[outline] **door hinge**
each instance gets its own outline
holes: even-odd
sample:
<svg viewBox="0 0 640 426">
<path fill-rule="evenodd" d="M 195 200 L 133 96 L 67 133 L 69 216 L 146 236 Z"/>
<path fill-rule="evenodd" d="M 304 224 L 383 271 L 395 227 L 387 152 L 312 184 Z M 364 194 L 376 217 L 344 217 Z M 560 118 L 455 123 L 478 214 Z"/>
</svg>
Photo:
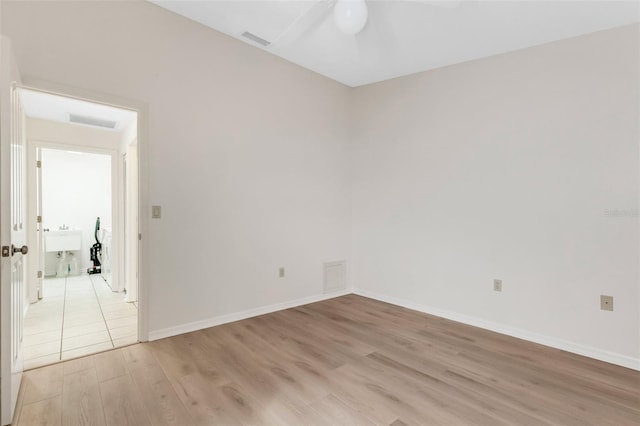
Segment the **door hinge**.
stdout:
<svg viewBox="0 0 640 426">
<path fill-rule="evenodd" d="M 36 166 L 37 168 L 41 168 L 42 164 L 41 160 L 37 160 L 36 162 Z"/>
<path fill-rule="evenodd" d="M 37 217 L 37 223 L 42 223 L 42 217 L 43 216 L 39 215 Z"/>
<path fill-rule="evenodd" d="M 3 257 L 9 257 L 10 255 L 10 247 L 8 246 L 2 246 L 1 255 Z"/>
<path fill-rule="evenodd" d="M 44 273 L 40 270 L 38 271 L 37 272 L 37 278 L 42 278 L 43 274 Z"/>
<path fill-rule="evenodd" d="M 140 233 L 139 232 L 138 237 L 139 241 L 143 240 L 142 239 L 142 234 Z"/>
</svg>

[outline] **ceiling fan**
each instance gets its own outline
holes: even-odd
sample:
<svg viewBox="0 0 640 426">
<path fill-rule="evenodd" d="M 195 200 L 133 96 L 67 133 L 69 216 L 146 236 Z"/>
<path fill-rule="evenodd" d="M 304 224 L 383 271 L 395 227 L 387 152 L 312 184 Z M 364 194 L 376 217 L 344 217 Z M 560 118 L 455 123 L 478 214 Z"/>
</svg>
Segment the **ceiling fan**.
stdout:
<svg viewBox="0 0 640 426">
<path fill-rule="evenodd" d="M 331 14 L 335 25 L 339 31 L 346 35 L 355 35 L 361 32 L 366 26 L 369 20 L 369 9 L 368 4 L 373 3 L 380 0 L 318 0 L 307 11 L 296 18 L 280 36 L 277 41 L 285 40 L 294 41 L 304 34 L 318 25 L 323 21 Z M 420 3 L 432 6 L 454 8 L 460 5 L 461 0 L 388 0 L 392 2 L 398 2 L 403 1 L 407 2 Z"/>
</svg>

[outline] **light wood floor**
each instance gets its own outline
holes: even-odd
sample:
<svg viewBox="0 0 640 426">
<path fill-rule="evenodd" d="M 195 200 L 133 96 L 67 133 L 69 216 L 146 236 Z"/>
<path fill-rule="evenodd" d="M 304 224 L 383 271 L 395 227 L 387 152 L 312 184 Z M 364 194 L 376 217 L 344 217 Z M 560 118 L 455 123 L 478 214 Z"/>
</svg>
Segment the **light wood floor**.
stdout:
<svg viewBox="0 0 640 426">
<path fill-rule="evenodd" d="M 361 297 L 351 295 L 145 344 L 139 344 L 26 372 L 16 419 L 18 425 L 52 424 L 79 425 L 234 425 L 238 424 L 339 425 L 402 425 L 406 424 L 483 425 L 640 425 L 640 372 L 619 367 Z"/>
</svg>

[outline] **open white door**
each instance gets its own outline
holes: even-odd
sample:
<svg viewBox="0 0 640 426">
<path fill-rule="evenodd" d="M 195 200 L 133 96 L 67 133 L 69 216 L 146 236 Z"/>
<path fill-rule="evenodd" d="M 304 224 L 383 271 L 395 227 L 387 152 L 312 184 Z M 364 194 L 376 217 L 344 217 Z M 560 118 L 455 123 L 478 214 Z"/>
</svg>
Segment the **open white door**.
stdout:
<svg viewBox="0 0 640 426">
<path fill-rule="evenodd" d="M 3 37 L 0 41 L 0 243 L 1 247 L 0 280 L 0 408 L 2 425 L 10 424 L 12 420 L 22 377 L 23 365 L 22 345 L 25 298 L 26 255 L 28 250 L 26 244 L 26 220 L 25 149 L 24 115 L 21 105 L 17 86 L 20 82 L 18 69 L 10 47 L 9 40 Z"/>
<path fill-rule="evenodd" d="M 44 255 L 42 219 L 42 188 L 41 148 L 32 144 L 27 141 L 27 167 L 26 171 L 27 199 L 27 238 L 29 250 L 28 261 L 28 269 L 26 281 L 26 299 L 29 304 L 37 303 L 43 296 L 42 288 L 43 288 Z"/>
</svg>

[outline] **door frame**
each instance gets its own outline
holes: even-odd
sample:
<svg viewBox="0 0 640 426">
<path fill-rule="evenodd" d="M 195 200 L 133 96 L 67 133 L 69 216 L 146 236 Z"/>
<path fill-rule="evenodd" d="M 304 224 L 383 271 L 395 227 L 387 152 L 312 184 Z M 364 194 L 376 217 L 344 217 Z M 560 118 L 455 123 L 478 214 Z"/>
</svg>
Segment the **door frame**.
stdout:
<svg viewBox="0 0 640 426">
<path fill-rule="evenodd" d="M 85 101 L 133 111 L 137 113 L 138 182 L 138 230 L 139 234 L 138 247 L 138 341 L 148 341 L 148 319 L 149 315 L 148 300 L 149 289 L 148 284 L 148 235 L 150 214 L 145 213 L 150 211 L 149 202 L 149 196 L 148 159 L 149 155 L 147 114 L 148 108 L 146 103 L 113 95 L 82 89 L 42 80 L 31 80 L 23 78 L 22 88 Z M 119 182 L 121 178 L 122 161 L 117 154 L 115 159 L 117 166 L 117 174 L 111 178 Z M 68 148 L 79 150 L 77 145 L 67 145 Z"/>
<path fill-rule="evenodd" d="M 128 142 L 120 157 L 122 166 L 122 171 L 121 175 L 125 181 L 122 187 L 123 207 L 123 217 L 122 224 L 124 232 L 124 246 L 122 251 L 124 258 L 122 263 L 123 267 L 124 284 L 126 289 L 126 302 L 137 302 L 138 298 L 138 288 L 126 287 L 126 283 L 138 282 L 138 254 L 136 248 L 138 241 L 139 228 L 138 224 L 139 218 L 139 211 L 130 207 L 137 204 L 139 187 L 137 170 L 138 164 L 138 148 L 137 139 L 134 139 Z"/>
</svg>

